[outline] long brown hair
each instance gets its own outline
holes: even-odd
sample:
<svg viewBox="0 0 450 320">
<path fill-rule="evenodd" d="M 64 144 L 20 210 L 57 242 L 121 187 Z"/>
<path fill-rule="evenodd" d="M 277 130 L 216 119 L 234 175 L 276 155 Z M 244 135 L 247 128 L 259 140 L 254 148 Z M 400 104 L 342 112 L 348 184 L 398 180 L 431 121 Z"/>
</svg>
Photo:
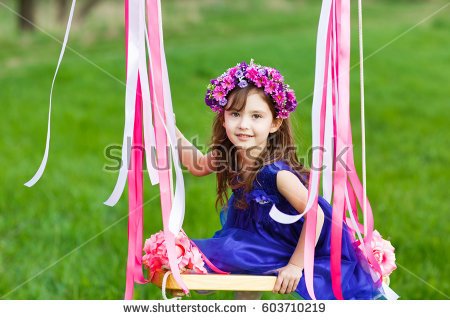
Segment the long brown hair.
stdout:
<svg viewBox="0 0 450 320">
<path fill-rule="evenodd" d="M 309 171 L 304 166 L 298 159 L 296 153 L 295 143 L 292 132 L 290 119 L 283 119 L 281 125 L 277 131 L 269 134 L 266 147 L 260 154 L 254 165 L 250 171 L 250 175 L 245 179 L 239 179 L 241 172 L 238 167 L 236 149 L 227 136 L 225 128 L 223 127 L 224 119 L 224 112 L 220 112 L 215 118 L 213 124 L 213 129 L 211 141 L 211 150 L 217 176 L 217 196 L 215 204 L 216 210 L 226 204 L 228 200 L 228 187 L 234 189 L 244 187 L 244 196 L 235 198 L 235 206 L 241 209 L 245 209 L 248 205 L 245 200 L 245 194 L 251 191 L 255 179 L 258 172 L 263 166 L 279 160 L 283 160 L 298 173 L 302 183 L 307 184 L 309 175 Z M 243 88 L 238 87 L 231 92 L 225 110 L 232 110 L 240 111 L 244 109 L 247 99 L 250 94 L 256 93 L 260 95 L 269 106 L 274 120 L 276 116 L 274 105 L 271 99 L 261 89 L 249 84 L 247 87 Z"/>
</svg>

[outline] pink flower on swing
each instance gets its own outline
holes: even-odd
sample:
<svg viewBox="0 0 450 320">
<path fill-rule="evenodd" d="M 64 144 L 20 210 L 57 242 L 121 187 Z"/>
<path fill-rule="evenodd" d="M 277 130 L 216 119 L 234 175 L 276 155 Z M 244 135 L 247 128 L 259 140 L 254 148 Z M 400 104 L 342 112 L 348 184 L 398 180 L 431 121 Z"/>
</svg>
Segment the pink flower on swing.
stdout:
<svg viewBox="0 0 450 320">
<path fill-rule="evenodd" d="M 374 230 L 373 235 L 371 242 L 371 246 L 373 254 L 376 260 L 379 264 L 382 272 L 382 276 L 385 277 L 389 276 L 397 267 L 395 263 L 395 252 L 394 254 L 395 249 L 392 245 L 390 241 L 384 240 L 378 231 Z M 363 245 L 360 245 L 361 250 Z"/>
<path fill-rule="evenodd" d="M 198 273 L 208 273 L 204 267 L 204 262 L 198 249 L 198 248 L 192 245 L 189 239 L 184 233 L 180 232 L 175 240 L 175 253 L 177 258 L 176 262 L 181 272 Z M 159 231 L 158 233 L 154 234 L 146 240 L 143 250 L 145 254 L 142 259 L 144 266 L 149 270 L 152 277 L 155 272 L 165 270 L 170 270 L 169 262 L 167 254 L 167 250 L 163 231 Z"/>
</svg>

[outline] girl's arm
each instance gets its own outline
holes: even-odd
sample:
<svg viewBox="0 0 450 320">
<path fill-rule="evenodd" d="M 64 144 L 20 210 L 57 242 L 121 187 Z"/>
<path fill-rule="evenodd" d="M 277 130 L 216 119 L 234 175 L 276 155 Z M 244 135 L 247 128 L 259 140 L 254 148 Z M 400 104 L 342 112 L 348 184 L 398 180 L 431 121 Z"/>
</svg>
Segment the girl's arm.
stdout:
<svg viewBox="0 0 450 320">
<path fill-rule="evenodd" d="M 301 272 L 304 266 L 303 255 L 305 246 L 306 224 L 304 224 L 295 250 L 290 259 L 289 264 L 285 267 L 280 269 L 279 275 L 276 284 L 274 288 L 274 292 L 283 293 L 289 293 L 295 290 L 301 277 Z M 295 209 L 300 213 L 302 213 L 306 207 L 308 195 L 308 190 L 293 173 L 282 169 L 277 175 L 276 181 L 278 190 Z M 316 238 L 316 245 L 319 238 L 324 222 L 324 214 L 319 205 L 318 207 L 317 215 Z"/>
<path fill-rule="evenodd" d="M 191 142 L 187 140 L 176 126 L 176 131 L 178 150 L 179 156 L 182 163 L 190 172 L 192 174 L 196 176 L 202 176 L 210 174 L 213 171 L 211 153 L 208 153 L 204 156 L 201 151 L 196 148 Z"/>
</svg>

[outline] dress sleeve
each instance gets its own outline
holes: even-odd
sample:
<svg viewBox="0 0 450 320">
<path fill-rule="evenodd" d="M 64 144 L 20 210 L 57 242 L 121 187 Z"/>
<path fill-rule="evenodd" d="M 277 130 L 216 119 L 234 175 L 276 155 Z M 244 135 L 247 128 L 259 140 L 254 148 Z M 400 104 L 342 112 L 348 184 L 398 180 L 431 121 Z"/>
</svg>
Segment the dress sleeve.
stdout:
<svg viewBox="0 0 450 320">
<path fill-rule="evenodd" d="M 281 160 L 270 164 L 263 167 L 259 173 L 256 178 L 256 185 L 272 194 L 281 195 L 278 191 L 276 180 L 277 174 L 280 171 L 285 170 L 289 171 L 293 173 L 302 181 L 296 172 L 287 164 Z"/>
<path fill-rule="evenodd" d="M 277 194 L 276 177 L 277 174 L 280 169 L 273 163 L 263 167 L 258 175 L 257 174 L 256 181 L 257 185 L 262 189 L 263 189 L 272 194 Z"/>
<path fill-rule="evenodd" d="M 269 194 L 274 196 L 278 199 L 277 208 L 281 211 L 287 214 L 298 214 L 296 210 L 284 197 L 278 190 L 277 186 L 276 179 L 278 172 L 284 170 L 289 171 L 293 173 L 298 177 L 298 175 L 288 164 L 283 161 L 278 161 L 264 167 L 261 173 L 260 183 L 261 183 L 264 190 Z"/>
<path fill-rule="evenodd" d="M 276 177 L 278 172 L 284 170 L 291 172 L 299 179 L 302 184 L 303 184 L 303 182 L 298 173 L 287 164 L 283 161 L 277 161 L 272 164 L 273 168 L 272 167 L 273 174 L 272 183 L 273 187 L 278 193 L 278 190 L 276 182 Z"/>
</svg>

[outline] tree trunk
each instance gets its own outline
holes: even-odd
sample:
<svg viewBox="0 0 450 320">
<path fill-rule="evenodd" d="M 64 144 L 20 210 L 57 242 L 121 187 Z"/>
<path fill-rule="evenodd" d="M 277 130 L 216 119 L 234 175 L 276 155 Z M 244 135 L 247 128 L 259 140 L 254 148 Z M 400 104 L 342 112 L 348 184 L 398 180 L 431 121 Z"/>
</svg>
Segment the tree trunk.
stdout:
<svg viewBox="0 0 450 320">
<path fill-rule="evenodd" d="M 101 1 L 99 0 L 89 0 L 87 1 L 86 1 L 82 7 L 81 7 L 79 15 L 79 20 L 81 21 L 85 19 L 85 18 L 95 6 L 96 5 Z"/>
<path fill-rule="evenodd" d="M 66 18 L 67 11 L 68 5 L 68 0 L 57 0 L 57 19 L 59 23 L 65 22 Z"/>
<path fill-rule="evenodd" d="M 33 0 L 19 0 L 19 18 L 18 16 L 19 29 L 23 31 L 30 31 L 34 29 L 35 15 L 35 1 Z"/>
</svg>

